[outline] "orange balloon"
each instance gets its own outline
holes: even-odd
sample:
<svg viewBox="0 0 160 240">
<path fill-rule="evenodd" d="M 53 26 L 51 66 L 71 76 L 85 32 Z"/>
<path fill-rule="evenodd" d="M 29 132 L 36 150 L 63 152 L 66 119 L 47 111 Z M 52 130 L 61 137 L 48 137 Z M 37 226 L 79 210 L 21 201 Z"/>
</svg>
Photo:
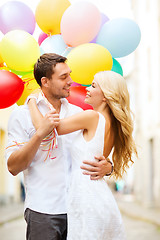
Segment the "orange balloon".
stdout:
<svg viewBox="0 0 160 240">
<path fill-rule="evenodd" d="M 36 9 L 35 15 L 36 21 L 38 25 L 44 33 L 51 34 L 51 35 L 56 34 L 60 34 L 60 24 L 62 16 L 65 11 L 71 4 L 68 0 L 41 0 L 38 5 Z"/>
</svg>

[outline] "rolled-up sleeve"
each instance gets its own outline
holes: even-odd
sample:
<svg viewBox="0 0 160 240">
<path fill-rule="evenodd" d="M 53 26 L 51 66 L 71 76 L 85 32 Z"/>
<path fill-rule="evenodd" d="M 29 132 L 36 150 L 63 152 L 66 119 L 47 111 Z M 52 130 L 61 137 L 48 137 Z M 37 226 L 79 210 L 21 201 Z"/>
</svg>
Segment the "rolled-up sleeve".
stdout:
<svg viewBox="0 0 160 240">
<path fill-rule="evenodd" d="M 21 108 L 23 107 L 17 107 L 12 113 L 8 122 L 8 138 L 6 147 L 5 152 L 5 157 L 7 161 L 8 159 L 13 152 L 17 150 L 26 143 L 29 139 L 29 135 L 27 131 L 27 117 L 25 109 Z"/>
</svg>

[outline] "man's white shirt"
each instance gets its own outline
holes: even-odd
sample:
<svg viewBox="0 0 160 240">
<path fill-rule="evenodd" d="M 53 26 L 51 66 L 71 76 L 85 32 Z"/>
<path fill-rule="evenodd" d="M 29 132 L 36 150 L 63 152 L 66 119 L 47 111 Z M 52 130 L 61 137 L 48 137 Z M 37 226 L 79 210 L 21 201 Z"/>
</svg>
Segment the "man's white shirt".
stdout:
<svg viewBox="0 0 160 240">
<path fill-rule="evenodd" d="M 62 214 L 67 212 L 66 205 L 67 191 L 71 169 L 71 164 L 70 149 L 74 138 L 79 131 L 73 133 L 61 136 L 57 136 L 57 140 L 58 146 L 53 149 L 51 155 L 56 158 L 52 159 L 48 156 L 46 160 L 48 152 L 46 148 L 40 147 L 35 156 L 32 162 L 28 168 L 24 172 L 24 182 L 26 194 L 25 205 L 25 209 L 28 208 L 38 212 L 50 214 Z M 18 107 L 13 111 L 9 120 L 8 129 L 8 141 L 6 153 L 6 159 L 16 150 L 17 150 L 27 142 L 28 142 L 35 132 L 35 129 L 32 123 L 28 107 L 28 104 Z M 60 118 L 64 118 L 73 115 L 83 110 L 76 106 L 69 103 L 66 99 L 62 99 L 61 102 Z M 37 102 L 38 108 L 44 116 L 49 110 L 49 109 L 40 93 Z"/>
</svg>

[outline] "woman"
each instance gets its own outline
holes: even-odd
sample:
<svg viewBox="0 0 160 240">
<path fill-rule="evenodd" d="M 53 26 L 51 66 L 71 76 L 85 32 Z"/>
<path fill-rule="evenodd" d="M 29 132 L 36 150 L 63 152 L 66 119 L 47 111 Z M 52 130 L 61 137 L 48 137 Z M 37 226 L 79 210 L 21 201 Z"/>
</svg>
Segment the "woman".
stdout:
<svg viewBox="0 0 160 240">
<path fill-rule="evenodd" d="M 79 239 L 83 240 L 87 239 L 91 240 L 121 240 L 125 239 L 122 221 L 120 213 L 114 198 L 107 184 L 103 178 L 96 181 L 91 181 L 89 176 L 83 175 L 80 166 L 84 159 L 92 159 L 96 161 L 94 158 L 95 155 L 103 155 L 107 158 L 113 148 L 113 153 L 112 157 L 114 165 L 114 174 L 115 178 L 121 178 L 127 167 L 129 167 L 129 162 L 133 162 L 132 157 L 132 153 L 136 153 L 136 149 L 134 141 L 132 137 L 133 125 L 130 108 L 130 101 L 126 83 L 124 78 L 117 73 L 110 71 L 104 71 L 96 74 L 91 86 L 87 88 L 87 92 L 85 102 L 91 105 L 94 110 L 87 110 L 70 117 L 60 120 L 57 130 L 58 134 L 67 134 L 75 131 L 80 130 L 74 142 L 73 142 L 71 151 L 72 155 L 72 171 L 71 182 L 68 197 L 68 235 L 67 239 L 72 240 Z M 35 104 L 35 100 L 33 99 L 28 102 L 33 123 L 37 129 L 40 120 L 42 116 Z"/>
</svg>

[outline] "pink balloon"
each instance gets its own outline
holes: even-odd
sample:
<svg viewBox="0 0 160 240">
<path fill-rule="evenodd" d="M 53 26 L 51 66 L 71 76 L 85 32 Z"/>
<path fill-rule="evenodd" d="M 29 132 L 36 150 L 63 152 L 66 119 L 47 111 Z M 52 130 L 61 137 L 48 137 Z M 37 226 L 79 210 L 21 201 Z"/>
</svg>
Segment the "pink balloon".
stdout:
<svg viewBox="0 0 160 240">
<path fill-rule="evenodd" d="M 41 32 L 38 39 L 38 44 L 41 45 L 41 44 L 48 36 L 46 33 L 42 32 Z"/>
<path fill-rule="evenodd" d="M 34 15 L 32 11 L 27 5 L 22 2 L 16 1 L 9 1 L 0 7 L 0 29 L 3 34 L 5 34 L 9 31 L 18 29 L 19 30 L 23 30 L 31 34 L 33 34 L 33 33 L 35 29 L 35 24 L 36 24 Z"/>
<path fill-rule="evenodd" d="M 91 41 L 97 34 L 100 28 L 101 22 L 101 14 L 98 9 L 95 5 L 89 2 L 87 2 L 81 1 L 83 2 L 78 2 L 73 4 L 67 8 L 67 9 L 64 13 L 61 20 L 61 33 L 63 38 L 65 42 L 68 46 L 75 47 L 81 44 L 87 43 Z"/>
<path fill-rule="evenodd" d="M 72 87 L 81 86 L 81 84 L 74 82 L 71 84 Z"/>
</svg>

